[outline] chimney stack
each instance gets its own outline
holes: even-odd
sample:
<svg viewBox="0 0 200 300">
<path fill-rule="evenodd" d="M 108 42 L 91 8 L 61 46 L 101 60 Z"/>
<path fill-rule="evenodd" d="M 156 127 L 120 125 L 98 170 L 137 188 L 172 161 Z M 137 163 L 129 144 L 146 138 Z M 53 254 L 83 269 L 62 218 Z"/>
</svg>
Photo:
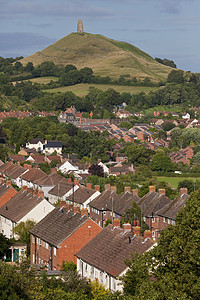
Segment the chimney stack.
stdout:
<svg viewBox="0 0 200 300">
<path fill-rule="evenodd" d="M 115 219 L 114 218 L 113 222 L 112 226 L 113 224 L 113 229 L 116 228 L 120 228 L 120 220 L 119 219 Z"/>
<path fill-rule="evenodd" d="M 110 189 L 111 187 L 111 192 L 112 190 L 115 194 L 116 192 L 116 186 L 111 186 Z"/>
<path fill-rule="evenodd" d="M 123 224 L 122 227 L 125 233 L 126 232 L 131 232 L 132 228 L 130 223 L 125 223 L 127 224 Z"/>
<path fill-rule="evenodd" d="M 149 193 L 154 192 L 156 192 L 156 187 L 154 186 L 149 186 Z"/>
<path fill-rule="evenodd" d="M 110 189 L 110 184 L 105 184 L 104 188 L 106 189 L 104 190 L 109 189 Z"/>
<path fill-rule="evenodd" d="M 11 181 L 12 180 L 7 180 L 6 185 L 8 186 L 12 186 Z"/>
<path fill-rule="evenodd" d="M 89 182 L 86 183 L 86 188 L 91 189 L 92 189 L 92 184 Z"/>
<path fill-rule="evenodd" d="M 63 207 L 67 208 L 67 206 L 66 201 L 60 201 L 60 208 Z"/>
<path fill-rule="evenodd" d="M 152 232 L 149 230 L 145 230 L 144 233 L 144 239 L 148 238 L 152 239 Z"/>
<path fill-rule="evenodd" d="M 76 206 L 75 207 L 74 205 L 73 210 L 74 215 L 75 213 L 80 212 L 80 207 Z"/>
<path fill-rule="evenodd" d="M 188 194 L 188 192 L 187 188 L 180 188 L 180 195 L 187 194 Z"/>
<path fill-rule="evenodd" d="M 85 207 L 85 209 L 82 209 L 81 212 L 81 217 L 85 215 L 88 216 L 88 211 Z"/>
<path fill-rule="evenodd" d="M 71 177 L 68 177 L 67 179 L 67 183 L 70 184 L 72 183 Z"/>
<path fill-rule="evenodd" d="M 138 196 L 138 189 L 136 188 L 137 189 L 132 189 L 133 196 L 134 195 Z"/>
<path fill-rule="evenodd" d="M 74 185 L 78 185 L 79 187 L 79 180 L 78 179 L 74 179 Z"/>
<path fill-rule="evenodd" d="M 24 166 L 24 168 L 29 170 L 33 167 L 32 166 L 28 164 L 24 164 L 23 168 Z"/>
<path fill-rule="evenodd" d="M 99 191 L 100 193 L 100 185 L 95 185 L 95 191 Z"/>
<path fill-rule="evenodd" d="M 160 195 L 164 194 L 165 196 L 165 189 L 159 189 L 158 193 L 159 191 L 159 195 Z"/>
<path fill-rule="evenodd" d="M 44 198 L 44 191 L 40 190 L 39 192 L 38 190 L 37 196 L 40 197 Z"/>
<path fill-rule="evenodd" d="M 140 235 L 141 231 L 140 233 L 140 226 L 137 226 L 133 227 L 133 234 L 136 235 Z"/>
<path fill-rule="evenodd" d="M 131 192 L 131 187 L 129 186 L 125 186 L 124 191 L 124 193 L 129 192 Z"/>
</svg>

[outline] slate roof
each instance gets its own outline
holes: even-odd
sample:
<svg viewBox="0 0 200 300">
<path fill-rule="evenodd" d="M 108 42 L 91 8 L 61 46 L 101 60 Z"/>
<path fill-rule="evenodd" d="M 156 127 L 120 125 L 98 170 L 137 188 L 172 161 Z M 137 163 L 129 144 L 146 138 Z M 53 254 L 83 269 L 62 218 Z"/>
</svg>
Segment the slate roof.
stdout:
<svg viewBox="0 0 200 300">
<path fill-rule="evenodd" d="M 30 230 L 30 233 L 40 238 L 46 242 L 56 247 L 65 240 L 82 225 L 89 219 L 85 215 L 81 217 L 80 213 L 73 214 L 72 210 L 67 212 L 67 211 L 65 207 L 59 208 L 61 207 L 57 207 L 52 211 L 38 223 Z"/>
<path fill-rule="evenodd" d="M 55 148 L 53 147 L 58 148 L 62 147 L 62 142 L 58 141 L 47 141 L 46 145 L 45 143 L 45 148 Z"/>
<path fill-rule="evenodd" d="M 176 216 L 180 209 L 185 206 L 185 202 L 189 197 L 189 195 L 187 194 L 184 194 L 180 195 L 172 201 L 156 212 L 156 215 L 162 216 L 168 218 L 175 220 L 176 218 Z"/>
<path fill-rule="evenodd" d="M 141 208 L 142 212 L 144 215 L 145 216 L 152 216 L 152 212 L 155 215 L 156 212 L 167 204 L 171 202 L 171 201 L 168 197 L 163 194 L 160 195 L 156 192 L 150 192 L 141 198 L 141 199 L 138 203 L 138 204 Z"/>
<path fill-rule="evenodd" d="M 54 195 L 60 197 L 62 197 L 63 196 L 73 188 L 73 185 L 68 183 L 67 183 L 62 182 L 58 184 L 49 191 L 48 194 Z"/>
<path fill-rule="evenodd" d="M 108 206 L 111 207 L 112 207 L 112 197 L 113 199 L 113 207 L 115 207 L 115 204 L 117 200 L 118 200 L 120 196 L 114 192 L 109 189 L 104 190 L 99 196 L 92 201 L 91 201 L 89 205 L 94 208 L 100 211 L 107 210 Z"/>
<path fill-rule="evenodd" d="M 24 168 L 19 165 L 8 162 L 6 163 L 0 167 L 0 173 L 4 174 L 4 175 L 13 179 L 15 179 L 22 175 L 23 173 L 27 171 L 28 170 Z"/>
<path fill-rule="evenodd" d="M 66 178 L 63 177 L 63 176 L 56 174 L 53 173 L 53 174 L 48 175 L 39 179 L 34 180 L 33 183 L 36 184 L 40 185 L 41 186 L 54 186 L 58 184 L 63 182 L 64 183 L 66 182 Z"/>
<path fill-rule="evenodd" d="M 21 179 L 31 182 L 35 181 L 36 180 L 40 179 L 47 176 L 47 174 L 41 170 L 37 168 L 33 168 L 31 169 L 27 172 L 21 176 Z"/>
<path fill-rule="evenodd" d="M 72 200 L 72 198 L 74 202 L 82 204 L 86 201 L 95 193 L 96 193 L 96 190 L 94 190 L 84 187 L 79 187 L 74 193 L 73 195 L 70 195 L 69 200 L 73 201 Z"/>
<path fill-rule="evenodd" d="M 122 195 L 121 196 L 113 192 L 109 189 L 107 189 L 100 195 L 92 201 L 90 202 L 90 206 L 99 210 L 107 210 L 112 211 L 112 205 L 113 207 L 113 212 L 121 216 L 129 209 L 130 209 L 133 201 L 136 201 L 134 202 L 138 203 L 140 199 L 138 196 L 134 195 L 131 193 L 127 192 Z M 112 198 L 113 196 L 113 200 L 112 202 Z"/>
<path fill-rule="evenodd" d="M 22 190 L 13 197 L 4 205 L 0 208 L 0 215 L 1 215 L 8 219 L 12 220 L 12 221 L 17 223 L 19 221 L 26 215 L 36 206 L 44 199 L 41 197 L 34 196 L 28 191 L 24 191 Z"/>
<path fill-rule="evenodd" d="M 75 255 L 87 263 L 101 270 L 106 272 L 112 276 L 116 277 L 120 275 L 127 267 L 123 260 L 127 259 L 131 259 L 131 253 L 135 254 L 137 250 L 141 254 L 148 250 L 153 244 L 153 241 L 149 239 L 144 240 L 142 236 L 136 236 L 131 239 L 131 243 L 129 243 L 129 238 L 132 234 L 128 232 L 124 233 L 121 228 L 115 228 L 113 231 L 111 226 L 107 226 L 87 244 L 79 251 Z"/>
<path fill-rule="evenodd" d="M 45 141 L 45 140 L 41 138 L 35 138 L 31 140 L 30 143 L 31 144 L 38 144 L 39 140 L 43 145 Z"/>
</svg>

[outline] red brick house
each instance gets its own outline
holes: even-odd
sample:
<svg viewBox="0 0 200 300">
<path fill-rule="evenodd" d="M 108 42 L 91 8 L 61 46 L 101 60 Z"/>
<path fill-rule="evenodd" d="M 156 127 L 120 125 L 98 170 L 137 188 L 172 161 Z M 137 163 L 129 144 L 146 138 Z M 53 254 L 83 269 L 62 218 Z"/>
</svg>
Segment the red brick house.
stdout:
<svg viewBox="0 0 200 300">
<path fill-rule="evenodd" d="M 73 210 L 68 210 L 64 207 L 57 207 L 43 219 L 32 229 L 30 230 L 31 236 L 31 250 L 30 254 L 31 260 L 31 264 L 41 264 L 46 265 L 52 270 L 60 269 L 63 261 L 72 261 L 76 264 L 76 257 L 73 255 L 83 247 L 100 232 L 101 232 L 102 228 L 86 215 L 88 211 L 84 210 L 80 213 L 78 212 L 74 213 Z"/>
<path fill-rule="evenodd" d="M 106 220 L 108 219 L 112 220 L 112 218 L 120 219 L 125 212 L 131 207 L 133 201 L 138 202 L 140 199 L 137 194 L 137 189 L 133 189 L 132 193 L 130 192 L 131 188 L 129 187 L 125 187 L 125 193 L 122 195 L 118 195 L 116 192 L 116 187 L 112 187 L 110 188 L 108 184 L 108 188 L 105 189 L 105 191 L 91 202 L 89 203 L 90 209 L 90 216 L 102 227 L 103 227 Z"/>
<path fill-rule="evenodd" d="M 155 186 L 149 186 L 149 193 L 142 198 L 141 199 L 138 204 L 141 208 L 142 212 L 144 216 L 144 220 L 149 227 L 152 232 L 152 237 L 156 240 L 159 238 L 160 234 L 164 229 L 170 225 L 175 225 L 176 216 L 180 209 L 185 205 L 185 201 L 187 200 L 189 196 L 186 188 L 180 188 L 180 195 L 173 200 L 170 200 L 165 194 L 165 189 L 159 189 L 159 193 L 155 192 Z"/>
<path fill-rule="evenodd" d="M 11 182 L 10 181 L 6 182 L 6 180 L 2 180 L 2 183 L 0 185 L 0 207 L 1 207 L 5 204 L 13 197 L 17 194 L 17 191 L 11 186 Z"/>
</svg>

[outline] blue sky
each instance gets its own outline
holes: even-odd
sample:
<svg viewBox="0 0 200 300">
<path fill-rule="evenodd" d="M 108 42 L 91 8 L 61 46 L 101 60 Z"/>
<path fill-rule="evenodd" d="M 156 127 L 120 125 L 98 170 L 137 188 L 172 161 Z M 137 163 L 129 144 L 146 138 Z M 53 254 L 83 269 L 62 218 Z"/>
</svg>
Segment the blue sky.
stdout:
<svg viewBox="0 0 200 300">
<path fill-rule="evenodd" d="M 78 19 L 83 19 L 84 31 L 96 34 L 101 34 L 113 39 L 130 43 L 146 52 L 153 57 L 166 58 L 174 60 L 178 68 L 188 71 L 196 72 L 200 73 L 200 0 L 83 0 L 59 0 L 55 1 L 51 0 L 0 0 L 0 56 L 6 57 L 27 56 L 37 51 L 44 49 L 45 47 L 76 30 Z"/>
</svg>

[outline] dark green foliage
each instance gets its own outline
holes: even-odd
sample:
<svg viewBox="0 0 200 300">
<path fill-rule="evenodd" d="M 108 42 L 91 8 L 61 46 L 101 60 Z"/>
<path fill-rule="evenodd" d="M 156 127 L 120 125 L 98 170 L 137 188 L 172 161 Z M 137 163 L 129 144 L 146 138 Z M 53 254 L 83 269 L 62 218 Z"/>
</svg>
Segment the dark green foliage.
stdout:
<svg viewBox="0 0 200 300">
<path fill-rule="evenodd" d="M 47 174 L 50 174 L 51 172 L 51 168 L 49 164 L 47 163 L 40 163 L 39 166 L 41 170 Z"/>
<path fill-rule="evenodd" d="M 69 271 L 76 271 L 77 269 L 77 265 L 72 261 L 68 261 L 64 262 L 63 260 L 62 266 L 62 270 L 66 272 Z"/>
<path fill-rule="evenodd" d="M 159 152 L 154 155 L 150 164 L 150 166 L 153 171 L 164 172 L 170 172 L 174 170 L 174 166 L 170 159 L 166 154 L 162 152 Z"/>
<path fill-rule="evenodd" d="M 167 66 L 174 68 L 176 68 L 176 63 L 175 65 L 174 61 L 164 58 L 164 59 L 159 58 L 155 57 L 155 60 L 160 63 Z"/>
<path fill-rule="evenodd" d="M 0 234 L 0 259 L 2 259 L 7 252 L 9 246 L 9 242 L 8 238 L 1 233 Z"/>
<path fill-rule="evenodd" d="M 137 166 L 140 164 L 142 164 L 144 165 L 149 163 L 150 157 L 150 156 L 155 152 L 147 149 L 142 145 L 141 145 L 134 143 L 127 143 L 124 148 L 123 150 L 124 154 L 128 157 L 129 162 L 130 162 Z"/>
<path fill-rule="evenodd" d="M 194 180 L 188 179 L 187 179 L 180 181 L 178 184 L 178 189 L 182 188 L 186 188 L 188 189 L 188 193 L 190 194 L 194 191 L 199 189 L 200 187 L 200 181 L 198 180 L 192 181 Z"/>
<path fill-rule="evenodd" d="M 119 125 L 122 129 L 123 128 L 129 129 L 133 127 L 133 124 L 131 122 L 127 122 L 123 121 L 125 122 L 122 121 Z"/>
<path fill-rule="evenodd" d="M 169 131 L 175 127 L 176 127 L 176 125 L 169 121 L 165 122 L 162 126 L 164 131 Z"/>
<path fill-rule="evenodd" d="M 177 84 L 184 83 L 183 72 L 182 70 L 172 70 L 169 74 L 167 80 L 168 83 L 175 83 Z"/>
<path fill-rule="evenodd" d="M 96 175 L 100 177 L 104 177 L 104 174 L 103 167 L 97 164 L 93 164 L 88 168 L 88 172 L 92 175 Z"/>
</svg>

